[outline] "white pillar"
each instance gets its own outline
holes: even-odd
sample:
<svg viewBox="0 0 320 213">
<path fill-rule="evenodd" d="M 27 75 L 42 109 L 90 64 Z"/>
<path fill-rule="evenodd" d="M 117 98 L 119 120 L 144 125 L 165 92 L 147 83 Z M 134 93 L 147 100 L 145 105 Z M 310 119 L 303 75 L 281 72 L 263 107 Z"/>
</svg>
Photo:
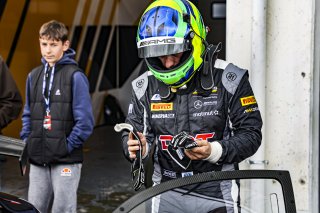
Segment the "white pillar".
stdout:
<svg viewBox="0 0 320 213">
<path fill-rule="evenodd" d="M 266 70 L 266 8 L 267 0 L 253 0 L 252 3 L 252 11 L 251 34 L 251 41 L 252 39 L 251 48 L 251 83 L 261 114 L 263 120 L 265 125 L 265 104 Z M 256 190 L 252 190 L 251 201 L 250 207 L 254 212 L 258 212 L 265 208 L 263 196 L 264 196 L 265 189 L 264 182 L 260 180 L 252 180 L 251 183 L 251 189 L 258 189 L 259 195 L 256 194 Z M 250 169 L 264 169 L 266 161 L 265 158 L 265 146 L 264 139 L 265 133 L 263 125 L 262 131 L 263 139 L 260 147 L 256 154 L 252 156 L 249 160 L 250 165 Z"/>
</svg>

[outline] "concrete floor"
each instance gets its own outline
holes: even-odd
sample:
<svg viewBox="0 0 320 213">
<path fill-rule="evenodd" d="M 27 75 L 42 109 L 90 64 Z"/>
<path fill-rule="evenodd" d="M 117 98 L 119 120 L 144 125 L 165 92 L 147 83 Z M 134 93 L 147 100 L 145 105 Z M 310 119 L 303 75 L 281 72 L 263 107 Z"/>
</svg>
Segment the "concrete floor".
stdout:
<svg viewBox="0 0 320 213">
<path fill-rule="evenodd" d="M 102 126 L 96 128 L 93 134 L 86 143 L 84 147 L 84 160 L 78 194 L 78 212 L 84 213 L 87 212 L 93 213 L 98 212 L 112 212 L 117 206 L 136 193 L 132 188 L 130 176 L 130 163 L 123 157 L 120 139 L 120 134 L 115 132 L 112 126 Z M 12 194 L 25 199 L 27 198 L 28 179 L 28 175 L 23 177 L 20 175 L 18 159 L 11 157 L 7 157 L 7 161 L 2 166 L 2 187 L 1 191 Z"/>
</svg>

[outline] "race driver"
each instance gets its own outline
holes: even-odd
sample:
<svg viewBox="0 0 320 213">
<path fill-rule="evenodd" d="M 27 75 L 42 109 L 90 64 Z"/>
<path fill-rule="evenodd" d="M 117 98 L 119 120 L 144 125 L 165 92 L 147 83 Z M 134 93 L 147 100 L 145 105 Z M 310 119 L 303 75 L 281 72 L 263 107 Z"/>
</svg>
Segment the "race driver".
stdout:
<svg viewBox="0 0 320 213">
<path fill-rule="evenodd" d="M 152 157 L 154 169 L 152 176 L 153 186 L 165 181 L 205 172 L 216 171 L 226 171 L 238 169 L 238 163 L 254 154 L 260 146 L 262 137 L 261 131 L 262 125 L 262 120 L 256 100 L 248 79 L 248 72 L 232 64 L 217 58 L 221 45 L 209 45 L 206 41 L 207 29 L 197 8 L 189 0 L 158 0 L 152 2 L 143 13 L 138 27 L 137 38 L 137 44 L 139 57 L 143 58 L 146 64 L 146 68 L 142 74 L 132 82 L 132 97 L 126 121 L 136 129 L 142 143 L 142 154 L 144 161 Z M 174 190 L 153 198 L 150 208 L 155 212 L 237 212 L 238 195 L 232 194 L 234 188 L 238 192 L 239 186 L 232 181 L 222 181 L 217 183 L 201 184 L 196 186 Z M 132 162 L 136 157 L 139 146 L 138 141 L 131 133 L 122 135 L 123 148 L 125 156 Z M 150 148 L 155 142 L 155 149 Z"/>
</svg>

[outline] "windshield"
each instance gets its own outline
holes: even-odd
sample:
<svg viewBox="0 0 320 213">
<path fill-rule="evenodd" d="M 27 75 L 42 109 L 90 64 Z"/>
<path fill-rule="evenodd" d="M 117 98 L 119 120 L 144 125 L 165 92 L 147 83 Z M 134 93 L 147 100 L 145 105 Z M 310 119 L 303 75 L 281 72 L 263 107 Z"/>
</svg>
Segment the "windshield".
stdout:
<svg viewBox="0 0 320 213">
<path fill-rule="evenodd" d="M 295 212 L 294 200 L 290 176 L 288 180 L 283 181 L 277 177 L 252 178 L 244 175 L 243 178 L 230 178 L 223 176 L 217 180 L 211 180 L 205 181 L 199 177 L 206 174 L 183 178 L 161 184 L 143 191 L 133 197 L 119 207 L 115 212 L 137 212 L 141 213 L 154 212 L 170 212 L 179 213 L 194 212 L 227 213 L 235 212 L 248 213 L 258 212 L 261 213 L 276 213 Z M 239 171 L 228 172 L 228 174 L 239 173 Z M 215 175 L 222 172 L 214 172 Z M 210 179 L 215 179 L 212 175 Z M 183 180 L 186 184 L 182 184 Z"/>
</svg>

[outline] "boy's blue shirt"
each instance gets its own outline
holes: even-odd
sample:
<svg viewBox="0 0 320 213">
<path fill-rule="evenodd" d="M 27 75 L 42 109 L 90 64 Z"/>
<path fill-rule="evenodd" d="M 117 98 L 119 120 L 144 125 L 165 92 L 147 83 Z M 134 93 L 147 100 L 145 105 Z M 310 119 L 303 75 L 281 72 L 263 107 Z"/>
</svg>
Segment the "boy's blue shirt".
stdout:
<svg viewBox="0 0 320 213">
<path fill-rule="evenodd" d="M 67 138 L 68 149 L 69 153 L 75 148 L 79 148 L 83 143 L 92 133 L 94 126 L 94 120 L 92 108 L 91 99 L 89 92 L 89 83 L 86 76 L 83 72 L 75 72 L 72 77 L 72 101 L 73 99 L 72 105 L 73 115 L 75 124 L 70 134 Z M 24 108 L 22 116 L 22 129 L 20 133 L 21 140 L 26 140 L 31 132 L 30 107 L 29 98 L 32 79 L 30 72 L 27 79 L 26 90 L 26 99 Z M 64 54 L 62 58 L 55 65 L 62 64 L 70 64 L 77 65 L 77 62 L 74 60 L 75 52 L 73 49 L 69 48 Z M 47 62 L 42 57 L 41 61 L 45 65 Z"/>
</svg>

